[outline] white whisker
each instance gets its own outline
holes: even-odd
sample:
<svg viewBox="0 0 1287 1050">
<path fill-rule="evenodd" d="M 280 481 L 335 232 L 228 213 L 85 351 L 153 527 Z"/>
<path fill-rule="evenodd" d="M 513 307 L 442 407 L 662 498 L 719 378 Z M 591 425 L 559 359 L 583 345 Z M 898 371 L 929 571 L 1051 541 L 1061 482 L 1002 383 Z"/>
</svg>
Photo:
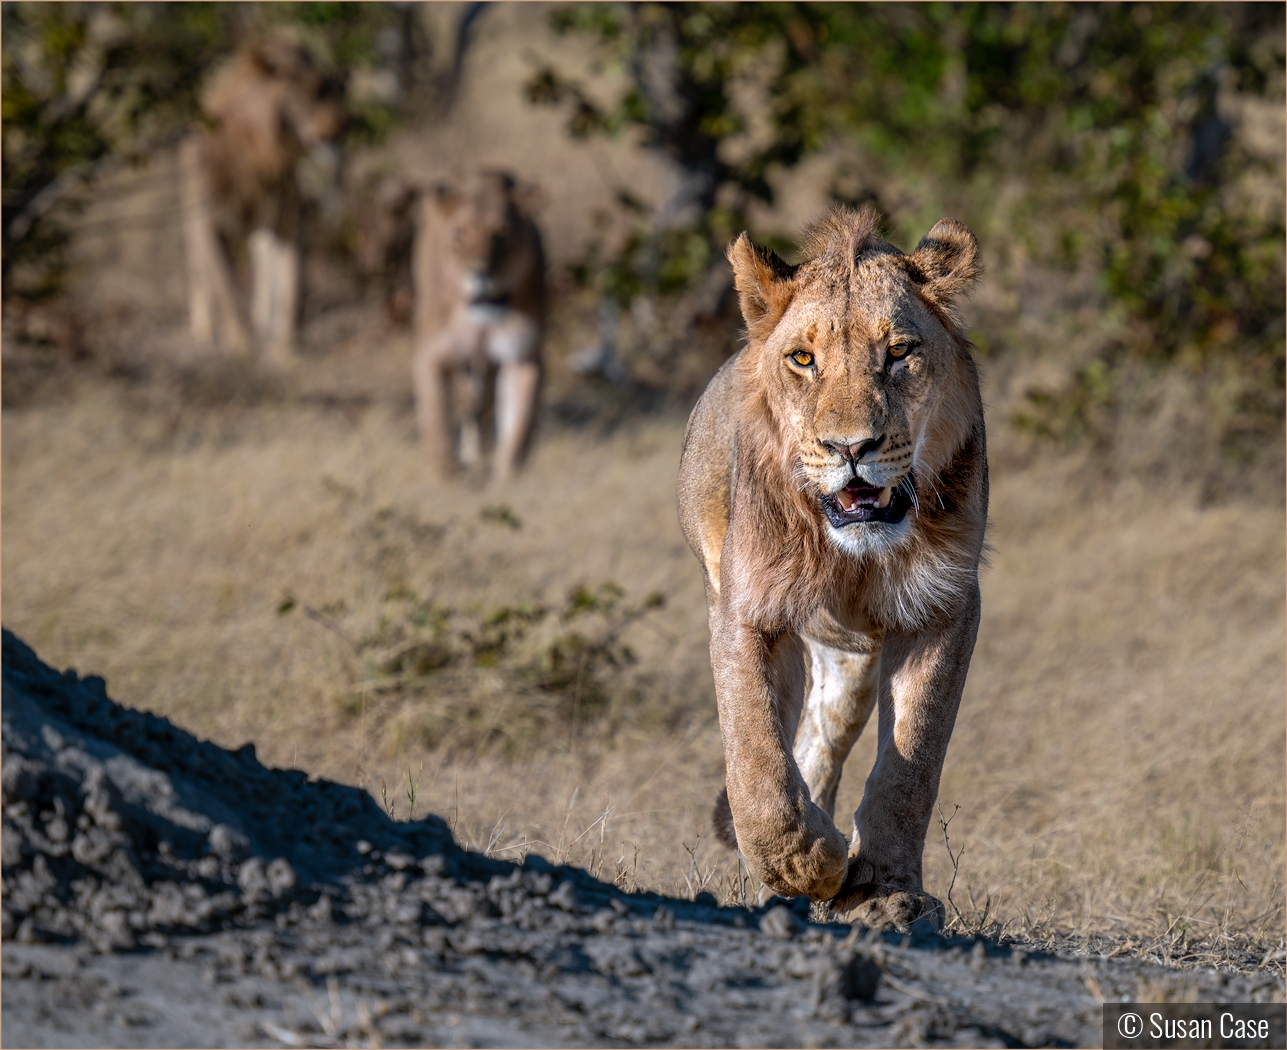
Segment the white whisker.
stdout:
<svg viewBox="0 0 1287 1050">
<path fill-rule="evenodd" d="M 920 514 L 919 498 L 910 472 L 899 483 L 899 488 L 905 488 L 913 504 L 914 513 L 919 517 Z"/>
<path fill-rule="evenodd" d="M 932 471 L 926 472 L 913 465 L 912 474 L 918 474 L 924 479 L 931 490 L 941 509 L 946 510 L 946 506 L 936 483 L 941 481 L 941 476 L 936 472 Z"/>
<path fill-rule="evenodd" d="M 795 484 L 797 491 L 801 492 L 805 491 L 811 482 L 806 469 L 802 463 L 797 463 L 794 468 L 791 474 L 791 479 Z"/>
</svg>

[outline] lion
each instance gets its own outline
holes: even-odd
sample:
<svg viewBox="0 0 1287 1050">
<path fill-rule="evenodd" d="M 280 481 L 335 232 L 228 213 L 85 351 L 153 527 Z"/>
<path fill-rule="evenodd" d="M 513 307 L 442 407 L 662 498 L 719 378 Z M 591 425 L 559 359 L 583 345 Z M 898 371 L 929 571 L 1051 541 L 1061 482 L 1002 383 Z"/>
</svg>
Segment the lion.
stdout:
<svg viewBox="0 0 1287 1050">
<path fill-rule="evenodd" d="M 979 571 L 989 496 L 984 420 L 976 369 L 954 306 L 981 273 L 977 240 L 964 224 L 946 217 L 906 256 L 878 236 L 875 211 L 836 208 L 809 229 L 803 239 L 806 261 L 792 267 L 742 233 L 728 251 L 746 330 L 745 345 L 717 372 L 691 414 L 683 445 L 677 492 L 681 528 L 704 569 L 716 696 L 726 764 L 726 788 L 716 806 L 716 828 L 769 890 L 785 896 L 807 896 L 858 922 L 904 929 L 922 916 L 941 927 L 943 906 L 922 888 L 922 850 L 980 619 Z M 842 765 L 874 710 L 879 710 L 877 755 L 848 842 L 832 820 Z"/>
<path fill-rule="evenodd" d="M 479 173 L 463 185 L 442 182 L 422 198 L 413 256 L 415 354 L 413 368 L 417 421 L 431 464 L 441 474 L 449 474 L 456 466 L 451 422 L 453 376 L 462 379 L 463 395 L 455 409 L 461 418 L 459 459 L 466 467 L 480 461 L 482 449 L 481 418 L 486 408 L 489 373 L 494 370 L 495 445 L 492 478 L 497 484 L 511 477 L 524 454 L 535 417 L 542 369 L 541 353 L 546 304 L 544 255 L 540 233 L 531 215 L 535 193 L 504 172 Z"/>
<path fill-rule="evenodd" d="M 180 146 L 179 160 L 189 291 L 189 323 L 195 342 L 241 356 L 255 349 L 273 364 L 285 364 L 293 354 L 299 299 L 299 251 L 297 245 L 300 205 L 295 165 L 306 152 L 337 137 L 344 113 L 303 50 L 282 40 L 263 40 L 244 46 L 216 73 L 201 97 L 202 108 L 213 127 L 189 137 Z M 250 264 L 251 288 L 247 325 L 234 276 L 234 260 L 244 246 Z"/>
</svg>

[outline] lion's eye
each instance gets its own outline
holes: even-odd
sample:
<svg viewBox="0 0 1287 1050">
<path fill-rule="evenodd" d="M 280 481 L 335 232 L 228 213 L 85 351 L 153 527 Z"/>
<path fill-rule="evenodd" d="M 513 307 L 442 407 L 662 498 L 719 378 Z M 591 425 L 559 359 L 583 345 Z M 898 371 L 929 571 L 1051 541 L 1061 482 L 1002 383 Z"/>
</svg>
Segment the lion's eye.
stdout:
<svg viewBox="0 0 1287 1050">
<path fill-rule="evenodd" d="M 888 348 L 890 355 L 895 358 L 903 358 L 912 348 L 911 342 L 899 342 L 890 344 Z"/>
<path fill-rule="evenodd" d="M 803 350 L 797 350 L 790 355 L 793 361 L 798 365 L 802 367 L 808 367 L 812 365 L 814 361 L 814 354 Z"/>
</svg>

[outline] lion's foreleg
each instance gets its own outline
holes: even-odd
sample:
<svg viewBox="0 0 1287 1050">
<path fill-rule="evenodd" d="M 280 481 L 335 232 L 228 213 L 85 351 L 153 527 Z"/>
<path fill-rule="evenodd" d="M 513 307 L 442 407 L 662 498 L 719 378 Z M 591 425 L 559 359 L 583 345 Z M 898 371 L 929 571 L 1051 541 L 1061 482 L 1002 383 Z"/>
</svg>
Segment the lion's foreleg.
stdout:
<svg viewBox="0 0 1287 1050">
<path fill-rule="evenodd" d="M 540 365 L 534 361 L 516 361 L 503 364 L 498 373 L 496 381 L 495 409 L 497 438 L 493 468 L 493 482 L 501 483 L 511 477 L 522 457 L 535 419 L 540 378 Z"/>
<path fill-rule="evenodd" d="M 413 361 L 413 382 L 417 423 L 426 454 L 432 468 L 442 476 L 450 474 L 454 467 L 449 412 L 448 373 L 443 361 L 441 339 L 422 340 L 417 347 Z"/>
<path fill-rule="evenodd" d="M 183 232 L 188 289 L 190 331 L 194 341 L 203 347 L 213 345 L 215 332 L 214 311 L 207 258 L 213 237 L 199 169 L 200 159 L 199 142 L 190 140 L 180 146 L 179 159 L 180 186 L 183 211 Z"/>
<path fill-rule="evenodd" d="M 879 714 L 877 758 L 854 818 L 854 837 L 845 885 L 832 904 L 843 912 L 871 902 L 858 918 L 902 925 L 911 917 L 905 911 L 941 905 L 922 894 L 922 858 L 925 839 L 937 795 L 942 770 L 978 628 L 979 605 L 977 588 L 952 622 L 914 635 L 891 635 L 884 643 L 878 705 Z"/>
<path fill-rule="evenodd" d="M 495 413 L 496 444 L 493 462 L 492 481 L 500 484 L 511 476 L 524 455 L 535 419 L 541 375 L 540 350 L 542 336 L 541 325 L 533 318 L 518 311 L 511 311 L 501 322 L 487 329 L 484 352 L 499 368 L 495 386 Z"/>
<path fill-rule="evenodd" d="M 251 321 L 256 340 L 268 361 L 279 366 L 289 363 L 294 354 L 295 321 L 298 309 L 299 259 L 296 247 L 266 228 L 260 228 L 251 233 L 248 244 L 252 271 Z"/>
<path fill-rule="evenodd" d="M 788 631 L 771 638 L 753 627 L 718 616 L 712 618 L 712 659 L 720 724 L 725 753 L 728 799 L 740 849 L 750 871 L 773 891 L 786 895 L 829 899 L 840 889 L 846 870 L 846 842 L 827 814 L 813 803 L 790 749 L 804 689 L 803 647 L 798 635 Z"/>
<path fill-rule="evenodd" d="M 203 167 L 204 163 L 200 139 L 188 139 L 179 150 L 180 184 L 183 211 L 183 232 L 188 283 L 190 330 L 195 342 L 204 346 L 216 345 L 228 352 L 240 354 L 249 350 L 249 338 L 239 315 L 230 267 L 215 227 L 214 202 Z"/>
<path fill-rule="evenodd" d="M 875 708 L 879 670 L 879 653 L 855 653 L 833 648 L 813 639 L 805 638 L 809 654 L 809 689 L 794 747 L 794 754 L 814 802 L 829 815 L 834 815 L 835 801 L 844 763 Z"/>
</svg>

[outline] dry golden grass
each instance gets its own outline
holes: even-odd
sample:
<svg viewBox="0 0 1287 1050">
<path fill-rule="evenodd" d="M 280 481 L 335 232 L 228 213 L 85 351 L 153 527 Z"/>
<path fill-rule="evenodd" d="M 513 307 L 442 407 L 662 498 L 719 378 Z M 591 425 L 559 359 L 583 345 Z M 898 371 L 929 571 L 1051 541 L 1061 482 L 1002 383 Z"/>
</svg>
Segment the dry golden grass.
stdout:
<svg viewBox="0 0 1287 1050">
<path fill-rule="evenodd" d="M 254 741 L 264 761 L 366 786 L 401 818 L 434 810 L 454 823 L 461 844 L 515 858 L 530 850 L 590 867 L 626 886 L 738 900 L 755 889 L 707 832 L 709 808 L 723 777 L 699 570 L 675 524 L 673 489 L 683 418 L 637 415 L 617 426 L 544 427 L 528 471 L 503 493 L 429 478 L 418 455 L 404 388 L 405 343 L 319 360 L 253 406 L 254 378 L 137 386 L 80 377 L 59 396 L 4 411 L 4 620 L 49 663 L 107 676 L 111 695 L 231 747 Z M 993 556 L 984 580 L 984 620 L 940 792 L 956 873 L 939 827 L 930 829 L 925 879 L 959 923 L 1038 939 L 1104 941 L 1173 959 L 1257 960 L 1280 945 L 1284 916 L 1284 509 L 1264 502 L 1200 507 L 1192 494 L 1129 479 L 1107 486 L 1075 459 L 1015 457 L 1006 425 L 994 422 Z M 850 759 L 837 810 L 852 812 L 874 753 L 869 735 Z"/>
</svg>

